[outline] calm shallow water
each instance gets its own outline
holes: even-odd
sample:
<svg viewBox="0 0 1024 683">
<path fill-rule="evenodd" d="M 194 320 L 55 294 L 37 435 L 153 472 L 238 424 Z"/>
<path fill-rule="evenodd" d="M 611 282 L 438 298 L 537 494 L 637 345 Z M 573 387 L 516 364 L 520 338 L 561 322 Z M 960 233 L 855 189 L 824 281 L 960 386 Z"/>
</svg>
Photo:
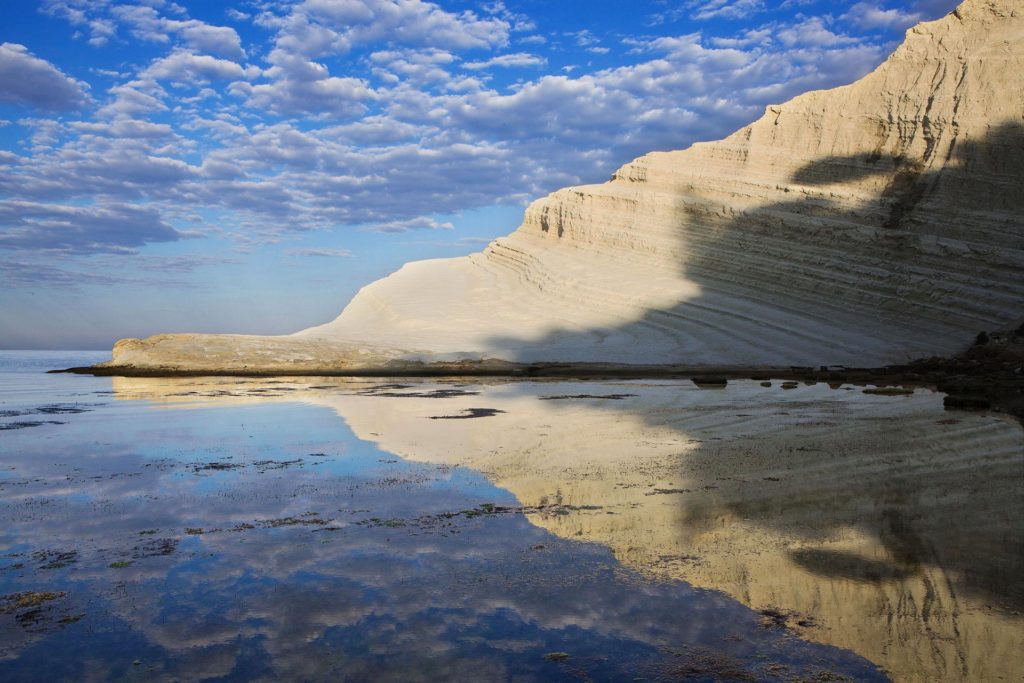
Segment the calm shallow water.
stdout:
<svg viewBox="0 0 1024 683">
<path fill-rule="evenodd" d="M 901 678 L 950 678 L 978 672 L 972 648 L 1005 649 L 1013 673 L 1017 633 L 1020 528 L 1012 523 L 1020 498 L 1004 491 L 1007 521 L 980 538 L 967 513 L 962 534 L 937 534 L 918 518 L 946 514 L 947 480 L 923 481 L 903 443 L 878 429 L 903 411 L 903 432 L 946 419 L 944 443 L 963 437 L 983 445 L 992 475 L 1013 485 L 1020 428 L 995 416 L 946 416 L 934 394 L 883 399 L 821 386 L 785 391 L 744 384 L 709 393 L 684 382 L 458 383 L 335 380 L 119 379 L 39 374 L 42 368 L 87 364 L 102 357 L 5 354 L 0 354 L 0 671 L 2 680 L 204 679 L 401 680 L 708 680 L 885 679 L 878 663 Z M 853 485 L 832 471 L 814 485 L 801 461 L 838 431 L 856 424 L 872 458 L 857 449 L 839 459 L 856 464 Z M 915 486 L 872 488 L 871 476 L 892 482 L 895 471 L 879 472 L 873 437 L 892 444 L 885 456 L 910 465 Z M 951 655 L 945 646 L 950 623 L 958 632 Z M 808 503 L 808 485 L 829 503 Z M 911 673 L 892 666 L 894 648 Z M 771 446 L 760 457 L 751 443 Z"/>
</svg>

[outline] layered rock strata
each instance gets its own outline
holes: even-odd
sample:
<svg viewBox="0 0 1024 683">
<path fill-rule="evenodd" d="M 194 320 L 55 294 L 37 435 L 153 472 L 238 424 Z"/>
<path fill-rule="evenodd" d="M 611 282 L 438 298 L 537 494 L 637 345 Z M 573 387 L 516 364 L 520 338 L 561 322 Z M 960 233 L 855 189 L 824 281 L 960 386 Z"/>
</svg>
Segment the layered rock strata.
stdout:
<svg viewBox="0 0 1024 683">
<path fill-rule="evenodd" d="M 910 29 L 903 44 L 877 70 L 850 86 L 800 95 L 722 141 L 696 144 L 686 150 L 645 155 L 619 169 L 608 183 L 562 189 L 528 207 L 522 226 L 471 257 L 415 262 L 364 288 L 333 322 L 283 337 L 168 335 L 118 342 L 111 365 L 125 369 L 302 371 L 414 368 L 416 363 L 471 363 L 467 367 L 542 362 L 688 365 L 692 366 L 881 365 L 960 351 L 979 331 L 1019 324 L 1024 318 L 1024 13 L 1017 0 L 967 0 L 951 15 Z"/>
</svg>

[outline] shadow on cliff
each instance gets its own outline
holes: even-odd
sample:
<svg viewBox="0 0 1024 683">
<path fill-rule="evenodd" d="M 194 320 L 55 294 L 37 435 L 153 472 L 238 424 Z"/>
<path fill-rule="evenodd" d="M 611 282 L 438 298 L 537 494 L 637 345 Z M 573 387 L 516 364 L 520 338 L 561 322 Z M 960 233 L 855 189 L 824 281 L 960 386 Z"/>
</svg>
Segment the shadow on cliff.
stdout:
<svg viewBox="0 0 1024 683">
<path fill-rule="evenodd" d="M 698 286 L 701 294 L 666 308 L 649 310 L 633 322 L 599 329 L 557 330 L 537 341 L 498 336 L 489 342 L 512 361 L 551 356 L 551 349 L 593 349 L 593 360 L 642 364 L 715 365 L 873 365 L 912 360 L 912 355 L 952 354 L 968 346 L 979 331 L 996 329 L 1024 322 L 1024 279 L 1019 271 L 1024 245 L 1024 126 L 1014 121 L 995 126 L 983 140 L 959 139 L 941 149 L 932 142 L 923 161 L 879 152 L 817 160 L 803 166 L 773 192 L 777 200 L 737 214 L 726 205 L 678 195 L 680 264 L 681 275 Z M 945 266 L 949 259 L 967 256 L 978 266 L 968 275 L 948 277 Z M 637 340 L 653 340 L 680 351 L 645 358 Z M 837 203 L 828 185 L 851 184 L 856 202 Z M 727 362 L 693 362 L 693 358 L 717 357 L 718 344 L 728 345 Z M 615 359 L 594 339 L 619 340 Z M 893 349 L 906 349 L 902 358 Z"/>
<path fill-rule="evenodd" d="M 639 338 L 683 319 L 698 328 L 705 324 L 729 328 L 730 311 L 717 311 L 707 322 L 705 297 L 730 285 L 739 297 L 796 322 L 807 320 L 799 309 L 804 299 L 833 312 L 834 318 L 808 321 L 829 328 L 825 336 L 839 349 L 848 348 L 844 335 L 850 330 L 870 331 L 873 326 L 896 329 L 896 335 L 957 334 L 944 345 L 953 352 L 968 345 L 979 331 L 1020 324 L 1024 317 L 1024 275 L 1019 271 L 1024 243 L 1024 126 L 1013 121 L 992 128 L 983 140 L 959 139 L 943 150 L 931 145 L 925 159 L 949 162 L 937 171 L 904 157 L 874 153 L 817 160 L 798 169 L 780 194 L 800 197 L 774 202 L 726 221 L 715 217 L 723 212 L 702 210 L 681 202 L 680 241 L 695 224 L 714 238 L 687 242 L 688 261 L 678 264 L 684 276 L 700 285 L 703 295 L 666 309 L 648 311 L 641 319 L 601 333 Z M 933 500 L 933 493 L 956 485 L 946 472 L 928 471 L 906 476 L 888 476 L 837 482 L 830 490 L 802 492 L 799 500 L 767 494 L 756 502 L 722 500 L 709 491 L 707 505 L 681 510 L 680 535 L 715 525 L 724 512 L 793 537 L 804 531 L 787 523 L 794 509 L 804 509 L 806 519 L 818 518 L 817 529 L 835 532 L 854 526 L 885 547 L 888 557 L 868 558 L 812 547 L 793 552 L 791 558 L 801 568 L 823 577 L 878 582 L 919 574 L 924 566 L 941 566 L 959 594 L 973 595 L 1015 610 L 1024 609 L 1024 589 L 1017 578 L 1024 573 L 1024 508 L 1017 511 L 1008 527 L 991 524 L 983 507 L 973 506 L 970 498 Z M 873 277 L 871 301 L 885 303 L 873 310 L 853 283 L 819 281 L 808 286 L 825 289 L 832 302 L 823 307 L 816 292 L 805 288 L 784 307 L 769 288 L 726 282 L 721 271 L 758 283 L 762 265 L 753 257 L 750 264 L 735 261 L 758 244 L 784 238 L 798 241 L 803 233 L 838 260 L 857 258 L 866 265 L 864 277 Z M 984 292 L 999 282 L 1001 305 L 975 308 L 976 316 L 987 310 L 989 317 L 951 316 L 942 304 L 945 297 L 971 297 L 940 280 L 942 260 L 957 257 L 957 251 L 983 255 L 974 275 L 985 280 Z M 837 206 L 821 188 L 837 183 L 854 183 L 875 189 L 873 199 Z M 539 346 L 593 343 L 592 329 L 574 334 L 563 330 L 535 343 Z M 692 456 L 707 462 L 708 479 L 742 477 L 744 472 L 716 469 L 715 460 L 703 445 Z M 765 321 L 763 336 L 752 332 L 743 342 L 755 353 L 767 337 L 778 343 L 780 333 Z M 798 265 L 766 278 L 772 284 L 808 282 Z M 497 345 L 514 351 L 521 342 L 508 338 L 494 340 Z M 1022 505 L 1010 486 L 1006 505 Z M 833 227 L 824 234 L 813 226 L 816 219 Z M 903 324 L 903 316 L 914 316 L 925 323 Z M 929 516 L 949 520 L 946 526 L 931 524 Z M 662 363 L 637 356 L 635 364 Z M 986 235 L 977 235 L 979 221 L 987 225 Z M 672 362 L 688 365 L 683 353 Z"/>
</svg>

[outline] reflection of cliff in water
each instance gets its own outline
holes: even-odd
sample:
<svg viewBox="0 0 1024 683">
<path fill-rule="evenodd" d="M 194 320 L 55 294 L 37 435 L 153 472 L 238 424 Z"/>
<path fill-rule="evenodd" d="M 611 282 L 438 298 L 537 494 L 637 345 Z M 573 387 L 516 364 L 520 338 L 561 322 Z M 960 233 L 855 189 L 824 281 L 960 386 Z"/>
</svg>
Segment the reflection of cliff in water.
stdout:
<svg viewBox="0 0 1024 683">
<path fill-rule="evenodd" d="M 763 628 L 758 615 L 724 594 L 693 589 L 679 581 L 660 582 L 623 568 L 605 546 L 558 538 L 524 518 L 513 496 L 470 469 L 404 461 L 356 439 L 329 408 L 266 400 L 289 392 L 286 384 L 250 387 L 266 403 L 243 406 L 204 405 L 202 410 L 152 410 L 146 402 L 45 403 L 16 392 L 14 413 L 60 409 L 64 422 L 4 433 L 0 492 L 0 682 L 42 681 L 177 680 L 543 681 L 701 678 L 705 680 L 884 680 L 876 666 L 846 650 L 798 640 L 779 628 Z M 61 400 L 89 396 L 75 378 L 64 378 Z M 194 384 L 184 383 L 166 397 L 173 402 L 195 398 Z M 109 381 L 87 382 L 105 389 Z"/>
<path fill-rule="evenodd" d="M 605 543 L 626 565 L 727 592 L 755 608 L 770 610 L 806 637 L 849 648 L 886 667 L 899 680 L 986 680 L 1018 677 L 1023 637 L 1018 613 L 1024 602 L 1018 578 L 1024 570 L 1023 434 L 1019 424 L 993 415 L 943 412 L 941 396 L 921 391 L 905 397 L 866 396 L 856 389 L 805 385 L 789 391 L 733 381 L 725 390 L 697 391 L 689 382 L 632 384 L 492 383 L 432 394 L 433 384 L 374 390 L 372 384 L 341 382 L 331 388 L 280 393 L 281 398 L 333 406 L 359 436 L 407 459 L 468 466 L 482 471 L 528 506 L 560 502 L 559 514 L 532 513 L 531 521 L 564 537 Z M 151 397 L 173 393 L 174 380 L 117 379 L 118 392 Z M 428 417 L 465 413 L 475 407 L 505 411 L 476 419 L 432 420 Z M 223 383 L 221 400 L 247 400 L 249 385 Z"/>
</svg>

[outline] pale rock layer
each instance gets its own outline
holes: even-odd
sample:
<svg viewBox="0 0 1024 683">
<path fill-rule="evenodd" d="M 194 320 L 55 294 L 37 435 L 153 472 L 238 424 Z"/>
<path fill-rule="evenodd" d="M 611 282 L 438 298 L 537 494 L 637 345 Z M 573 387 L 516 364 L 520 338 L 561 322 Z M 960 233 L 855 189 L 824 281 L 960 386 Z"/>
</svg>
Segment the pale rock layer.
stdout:
<svg viewBox="0 0 1024 683">
<path fill-rule="evenodd" d="M 850 86 L 808 93 L 768 110 L 762 118 L 721 141 L 695 144 L 687 150 L 644 155 L 618 170 L 608 183 L 562 189 L 528 207 L 521 228 L 469 257 L 415 262 L 364 288 L 333 322 L 283 337 L 169 335 L 119 342 L 111 364 L 142 369 L 297 370 L 397 367 L 408 361 L 588 362 L 722 366 L 839 364 L 874 366 L 960 351 L 978 332 L 1019 324 L 1024 316 L 1024 13 L 1018 0 L 967 0 L 952 15 L 910 29 L 903 44 L 877 70 Z"/>
</svg>

